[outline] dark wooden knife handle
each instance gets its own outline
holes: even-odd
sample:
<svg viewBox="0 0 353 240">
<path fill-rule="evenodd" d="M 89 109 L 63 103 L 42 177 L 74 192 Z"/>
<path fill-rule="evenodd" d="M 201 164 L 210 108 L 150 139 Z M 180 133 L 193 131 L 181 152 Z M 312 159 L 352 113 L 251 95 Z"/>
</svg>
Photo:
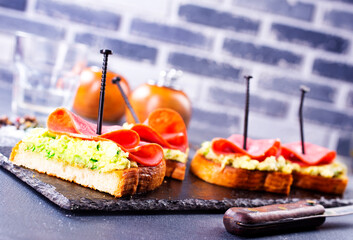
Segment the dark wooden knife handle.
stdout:
<svg viewBox="0 0 353 240">
<path fill-rule="evenodd" d="M 236 207 L 228 209 L 223 218 L 223 222 L 226 229 L 230 233 L 242 236 L 255 236 L 273 234 L 291 231 L 300 231 L 319 226 L 324 223 L 326 217 L 320 217 L 312 219 L 301 219 L 301 218 L 310 216 L 323 214 L 325 211 L 324 207 L 311 201 L 299 201 L 294 203 L 270 205 L 256 208 L 238 208 Z"/>
</svg>

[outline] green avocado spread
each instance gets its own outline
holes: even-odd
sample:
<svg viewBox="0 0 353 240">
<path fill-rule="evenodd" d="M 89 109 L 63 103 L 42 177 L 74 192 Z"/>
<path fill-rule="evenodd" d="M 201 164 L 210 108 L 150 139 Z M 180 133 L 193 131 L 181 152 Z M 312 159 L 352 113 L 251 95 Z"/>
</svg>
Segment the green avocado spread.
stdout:
<svg viewBox="0 0 353 240">
<path fill-rule="evenodd" d="M 347 175 L 347 169 L 345 165 L 339 162 L 334 161 L 336 162 L 334 162 L 330 164 L 315 166 L 301 167 L 298 172 L 303 174 L 307 174 L 315 176 L 319 176 L 329 178 L 341 178 Z"/>
<path fill-rule="evenodd" d="M 164 156 L 165 159 L 168 160 L 172 160 L 177 161 L 182 163 L 186 163 L 187 162 L 187 158 L 188 154 L 187 152 L 185 153 L 179 150 L 171 149 L 167 149 L 163 148 Z"/>
<path fill-rule="evenodd" d="M 95 170 L 102 172 L 110 172 L 108 171 L 127 169 L 138 165 L 134 162 L 130 162 L 128 158 L 129 153 L 123 151 L 113 141 L 93 141 L 74 138 L 64 135 L 58 135 L 51 133 L 46 129 L 41 128 L 37 128 L 32 130 L 30 134 L 25 137 L 19 147 L 21 151 L 28 151 L 38 153 L 40 154 L 49 160 L 60 161 L 70 165 Z"/>
<path fill-rule="evenodd" d="M 264 161 L 260 162 L 257 160 L 252 159 L 248 156 L 245 155 L 240 157 L 233 154 L 222 155 L 218 155 L 213 152 L 211 146 L 211 141 L 206 142 L 202 143 L 201 148 L 197 151 L 206 158 L 214 162 L 222 164 L 221 165 L 223 169 L 226 166 L 231 166 L 237 168 L 245 169 L 249 170 L 270 171 L 276 171 L 291 174 L 293 170 L 299 170 L 299 165 L 291 163 L 287 161 L 281 156 L 277 158 L 273 156 L 267 157 Z"/>
</svg>

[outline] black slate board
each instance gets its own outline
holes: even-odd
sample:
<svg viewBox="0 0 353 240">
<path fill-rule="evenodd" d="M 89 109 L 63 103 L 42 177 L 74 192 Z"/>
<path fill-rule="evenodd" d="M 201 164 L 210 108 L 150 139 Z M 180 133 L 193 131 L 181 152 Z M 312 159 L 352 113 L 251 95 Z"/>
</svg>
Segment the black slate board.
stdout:
<svg viewBox="0 0 353 240">
<path fill-rule="evenodd" d="M 234 206 L 243 207 L 253 207 L 271 204 L 292 202 L 302 199 L 315 199 L 326 207 L 330 207 L 343 206 L 353 204 L 353 189 L 352 184 L 349 184 L 345 194 L 341 196 L 318 193 L 299 189 L 292 189 L 290 195 L 286 196 L 275 194 L 232 189 L 214 185 L 205 182 L 199 179 L 187 170 L 186 178 L 183 182 L 171 179 L 166 179 L 160 187 L 154 191 L 145 194 L 141 194 L 126 198 L 115 198 L 107 194 L 87 188 L 53 177 L 20 167 L 14 165 L 8 161 L 8 157 L 11 151 L 11 147 L 0 147 L 0 166 L 7 170 L 31 187 L 54 203 L 62 208 L 73 211 L 90 210 L 113 211 L 183 211 L 202 210 L 223 212 L 229 208 Z M 190 156 L 193 156 L 194 151 L 190 151 Z"/>
</svg>

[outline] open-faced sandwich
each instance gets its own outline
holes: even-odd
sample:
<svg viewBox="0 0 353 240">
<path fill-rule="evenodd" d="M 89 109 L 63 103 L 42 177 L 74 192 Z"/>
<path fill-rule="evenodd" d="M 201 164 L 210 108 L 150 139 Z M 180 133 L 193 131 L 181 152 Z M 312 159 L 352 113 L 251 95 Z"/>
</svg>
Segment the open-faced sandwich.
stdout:
<svg viewBox="0 0 353 240">
<path fill-rule="evenodd" d="M 293 180 L 292 176 L 292 172 L 296 165 L 285 160 L 280 154 L 280 141 L 272 139 L 258 140 L 247 139 L 247 146 L 246 150 L 242 149 L 244 136 L 233 134 L 228 139 L 220 138 L 216 138 L 209 142 L 204 142 L 201 147 L 196 153 L 191 163 L 191 170 L 193 174 L 205 181 L 211 183 L 227 187 L 251 190 L 264 191 L 285 194 L 289 194 L 291 185 Z"/>
<path fill-rule="evenodd" d="M 141 142 L 138 133 L 132 130 L 124 129 L 119 126 L 103 127 L 101 136 L 95 133 L 96 125 L 90 123 L 84 120 L 73 113 L 63 108 L 59 108 L 49 115 L 47 123 L 48 129 L 38 128 L 34 130 L 14 147 L 11 154 L 10 159 L 14 164 L 22 166 L 66 180 L 71 181 L 90 188 L 109 193 L 117 197 L 153 190 L 162 184 L 165 174 L 165 162 L 163 159 L 163 150 L 158 144 Z"/>
<path fill-rule="evenodd" d="M 165 176 L 180 180 L 184 180 L 189 148 L 188 147 L 188 142 L 186 126 L 181 116 L 174 110 L 165 108 L 161 108 L 155 110 L 151 113 L 143 124 L 126 124 L 126 128 L 130 129 L 138 133 L 142 141 L 146 142 L 159 144 L 163 148 L 165 161 L 166 161 L 166 172 Z"/>
<path fill-rule="evenodd" d="M 348 183 L 347 170 L 345 165 L 335 160 L 336 158 L 336 152 L 320 146 L 305 142 L 305 154 L 302 153 L 302 146 L 301 142 L 296 142 L 294 143 L 283 144 L 281 153 L 284 158 L 301 166 L 294 171 L 293 172 L 293 186 L 300 188 L 328 193 L 337 194 L 343 194 Z"/>
</svg>

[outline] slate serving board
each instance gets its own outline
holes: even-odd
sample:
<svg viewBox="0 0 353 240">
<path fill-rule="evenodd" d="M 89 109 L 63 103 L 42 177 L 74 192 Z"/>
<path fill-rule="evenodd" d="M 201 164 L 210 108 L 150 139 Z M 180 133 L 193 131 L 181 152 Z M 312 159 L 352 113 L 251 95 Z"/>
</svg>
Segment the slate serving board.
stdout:
<svg viewBox="0 0 353 240">
<path fill-rule="evenodd" d="M 186 178 L 183 182 L 171 179 L 166 179 L 160 187 L 154 191 L 145 194 L 141 194 L 130 197 L 120 198 L 115 198 L 107 194 L 87 188 L 53 177 L 20 167 L 16 166 L 9 162 L 8 157 L 11 151 L 11 147 L 0 147 L 0 165 L 19 179 L 57 205 L 65 209 L 75 211 L 87 211 L 91 210 L 110 211 L 191 211 L 195 210 L 223 212 L 229 208 L 234 206 L 243 207 L 253 207 L 278 203 L 287 203 L 296 201 L 300 199 L 315 199 L 326 207 L 330 207 L 343 206 L 353 204 L 353 189 L 352 184 L 349 184 L 345 194 L 341 196 L 317 193 L 299 189 L 292 189 L 289 196 L 267 193 L 232 189 L 214 185 L 205 182 L 199 179 L 187 170 Z M 193 156 L 194 151 L 191 151 L 189 156 Z"/>
</svg>

